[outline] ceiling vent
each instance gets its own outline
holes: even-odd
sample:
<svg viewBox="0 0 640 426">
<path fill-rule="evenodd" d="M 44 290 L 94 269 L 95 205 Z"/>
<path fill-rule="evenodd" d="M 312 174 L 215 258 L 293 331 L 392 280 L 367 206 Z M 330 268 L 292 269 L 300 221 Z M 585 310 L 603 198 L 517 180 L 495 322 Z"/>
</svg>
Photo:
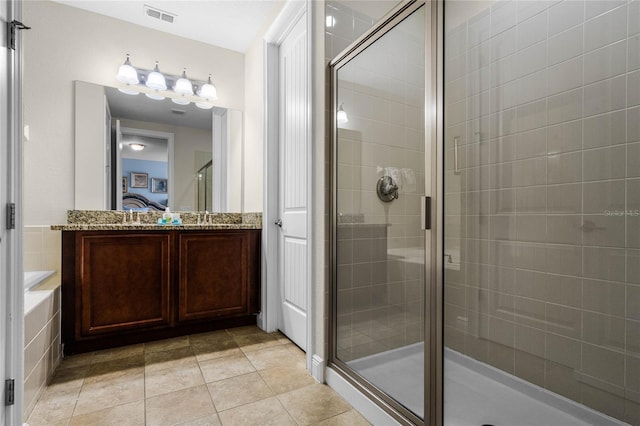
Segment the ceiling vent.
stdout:
<svg viewBox="0 0 640 426">
<path fill-rule="evenodd" d="M 144 5 L 144 12 L 146 16 L 156 19 L 161 20 L 168 23 L 173 23 L 177 15 L 152 7 L 148 5 Z"/>
</svg>

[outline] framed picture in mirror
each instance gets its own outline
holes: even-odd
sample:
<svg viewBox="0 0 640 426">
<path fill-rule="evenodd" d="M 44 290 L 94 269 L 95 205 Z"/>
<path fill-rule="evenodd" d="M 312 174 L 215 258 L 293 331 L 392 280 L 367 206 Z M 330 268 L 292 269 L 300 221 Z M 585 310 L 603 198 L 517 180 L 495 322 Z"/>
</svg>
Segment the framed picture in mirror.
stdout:
<svg viewBox="0 0 640 426">
<path fill-rule="evenodd" d="M 152 178 L 151 191 L 153 193 L 167 193 L 167 179 L 165 178 Z"/>
<path fill-rule="evenodd" d="M 134 188 L 148 188 L 149 184 L 148 183 L 148 174 L 146 173 L 131 172 L 131 187 Z"/>
</svg>

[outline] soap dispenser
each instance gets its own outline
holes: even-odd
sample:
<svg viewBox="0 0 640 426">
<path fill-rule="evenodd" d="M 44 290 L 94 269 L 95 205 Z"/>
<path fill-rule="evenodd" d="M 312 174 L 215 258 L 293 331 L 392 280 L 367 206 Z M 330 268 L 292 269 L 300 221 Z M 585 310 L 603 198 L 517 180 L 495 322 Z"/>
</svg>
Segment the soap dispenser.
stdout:
<svg viewBox="0 0 640 426">
<path fill-rule="evenodd" d="M 162 216 L 162 221 L 164 224 L 169 223 L 171 223 L 173 219 L 173 215 L 171 214 L 170 209 L 171 208 L 167 207 L 166 206 L 165 211 Z"/>
</svg>

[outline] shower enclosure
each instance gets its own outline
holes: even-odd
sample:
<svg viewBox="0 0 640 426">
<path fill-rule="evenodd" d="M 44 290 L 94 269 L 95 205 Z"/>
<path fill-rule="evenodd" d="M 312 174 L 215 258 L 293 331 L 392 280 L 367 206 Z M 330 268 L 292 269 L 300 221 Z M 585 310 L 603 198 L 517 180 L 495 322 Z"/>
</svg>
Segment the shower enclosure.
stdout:
<svg viewBox="0 0 640 426">
<path fill-rule="evenodd" d="M 603 425 L 640 424 L 640 0 L 486 1 L 447 0 L 437 3 L 405 2 L 331 63 L 333 106 L 332 260 L 330 366 L 402 424 L 483 425 Z M 433 197 L 431 222 L 425 216 L 425 194 Z"/>
<path fill-rule="evenodd" d="M 420 423 L 425 415 L 424 396 L 425 370 L 425 294 L 427 277 L 425 273 L 425 220 L 421 207 L 424 203 L 425 184 L 432 182 L 425 168 L 428 156 L 425 150 L 425 23 L 427 19 L 427 6 L 422 2 L 415 2 L 398 10 L 349 52 L 332 63 L 334 88 L 333 97 L 337 110 L 334 140 L 334 229 L 333 356 L 334 366 L 376 398 L 391 406 L 416 423 Z"/>
</svg>

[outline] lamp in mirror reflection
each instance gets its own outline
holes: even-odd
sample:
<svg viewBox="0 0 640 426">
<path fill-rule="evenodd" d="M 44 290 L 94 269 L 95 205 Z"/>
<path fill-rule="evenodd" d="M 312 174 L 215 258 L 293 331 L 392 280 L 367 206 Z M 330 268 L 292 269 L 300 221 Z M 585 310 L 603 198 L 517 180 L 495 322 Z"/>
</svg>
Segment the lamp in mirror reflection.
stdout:
<svg viewBox="0 0 640 426">
<path fill-rule="evenodd" d="M 129 147 L 133 150 L 136 151 L 142 151 L 145 147 L 145 145 L 144 144 L 136 143 L 129 143 Z"/>
<path fill-rule="evenodd" d="M 338 125 L 344 124 L 348 123 L 349 120 L 346 112 L 343 107 L 343 103 L 341 103 L 338 109 L 337 114 L 337 121 Z"/>
<path fill-rule="evenodd" d="M 326 18 L 326 23 L 325 21 L 326 28 L 333 28 L 335 25 L 336 21 L 335 17 L 331 15 L 327 15 Z"/>
<path fill-rule="evenodd" d="M 119 67 L 116 79 L 125 86 L 117 89 L 123 93 L 131 95 L 138 95 L 140 86 L 144 86 L 143 91 L 147 97 L 156 100 L 165 100 L 165 95 L 169 95 L 174 103 L 181 105 L 186 105 L 193 101 L 197 107 L 210 110 L 213 106 L 212 102 L 217 99 L 217 91 L 212 82 L 210 74 L 206 82 L 189 80 L 186 74 L 186 68 L 183 68 L 181 77 L 161 73 L 157 60 L 153 71 L 134 67 L 131 62 L 130 55 L 127 53 L 125 63 Z M 171 92 L 180 96 L 170 96 Z M 198 99 L 188 99 L 197 95 Z"/>
</svg>

